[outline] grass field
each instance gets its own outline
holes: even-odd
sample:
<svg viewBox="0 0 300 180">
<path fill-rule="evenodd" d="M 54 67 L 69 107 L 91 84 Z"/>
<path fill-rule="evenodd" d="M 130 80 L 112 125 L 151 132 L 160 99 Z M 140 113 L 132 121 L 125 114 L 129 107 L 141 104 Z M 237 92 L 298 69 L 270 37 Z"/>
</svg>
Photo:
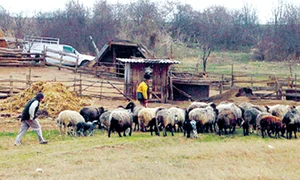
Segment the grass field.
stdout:
<svg viewBox="0 0 300 180">
<path fill-rule="evenodd" d="M 17 132 L 8 132 L 0 134 L 0 148 L 1 152 L 0 161 L 0 179 L 225 179 L 293 179 L 297 180 L 300 176 L 299 167 L 300 167 L 299 154 L 300 141 L 296 139 L 289 140 L 283 139 L 263 138 L 254 134 L 247 137 L 242 136 L 241 128 L 235 134 L 218 137 L 215 133 L 201 134 L 198 139 L 188 139 L 184 137 L 182 133 L 177 133 L 172 137 L 169 133 L 167 137 L 150 136 L 150 133 L 133 132 L 132 136 L 119 138 L 117 134 L 113 134 L 111 138 L 107 138 L 107 132 L 98 129 L 93 137 L 69 137 L 59 136 L 58 130 L 48 130 L 44 131 L 45 138 L 49 140 L 49 144 L 45 145 L 38 144 L 36 134 L 30 131 L 25 135 L 21 146 L 13 146 L 13 142 Z"/>
</svg>

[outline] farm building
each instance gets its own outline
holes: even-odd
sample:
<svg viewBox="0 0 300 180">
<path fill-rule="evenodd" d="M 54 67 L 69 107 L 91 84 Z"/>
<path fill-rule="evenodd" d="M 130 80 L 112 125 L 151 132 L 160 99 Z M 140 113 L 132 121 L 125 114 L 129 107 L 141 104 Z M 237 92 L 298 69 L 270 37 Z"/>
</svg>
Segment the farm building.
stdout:
<svg viewBox="0 0 300 180">
<path fill-rule="evenodd" d="M 128 41 L 120 40 L 122 41 L 110 41 L 102 47 L 99 53 L 98 63 L 105 65 L 110 65 L 114 66 L 115 70 L 119 77 L 124 77 L 125 85 L 124 90 L 124 94 L 132 99 L 136 99 L 136 89 L 138 85 L 143 79 L 144 72 L 151 69 L 152 75 L 152 79 L 150 87 L 151 91 L 152 101 L 165 102 L 169 100 L 183 100 L 192 99 L 191 97 L 198 99 L 209 97 L 209 85 L 206 83 L 195 83 L 185 82 L 185 80 L 177 81 L 173 84 L 170 70 L 171 65 L 175 64 L 179 64 L 180 62 L 175 60 L 163 58 L 154 58 L 154 55 L 142 45 L 138 44 Z"/>
<path fill-rule="evenodd" d="M 152 100 L 157 100 L 160 102 L 167 102 L 170 96 L 169 89 L 170 91 L 170 66 L 173 64 L 179 64 L 180 62 L 175 60 L 167 59 L 158 59 L 152 58 L 154 59 L 132 58 L 134 59 L 116 58 L 117 61 L 124 64 L 125 68 L 124 78 L 125 84 L 125 90 L 124 94 L 133 99 L 136 99 L 136 90 L 139 83 L 143 80 L 143 76 L 146 71 L 151 71 L 152 75 L 150 85 Z"/>
<path fill-rule="evenodd" d="M 154 56 L 147 48 L 140 44 L 134 43 L 130 41 L 124 40 L 119 40 L 117 41 L 110 41 L 102 47 L 100 51 L 99 50 L 98 61 L 100 63 L 116 63 L 116 58 L 130 58 L 134 57 L 139 58 L 154 58 Z"/>
</svg>

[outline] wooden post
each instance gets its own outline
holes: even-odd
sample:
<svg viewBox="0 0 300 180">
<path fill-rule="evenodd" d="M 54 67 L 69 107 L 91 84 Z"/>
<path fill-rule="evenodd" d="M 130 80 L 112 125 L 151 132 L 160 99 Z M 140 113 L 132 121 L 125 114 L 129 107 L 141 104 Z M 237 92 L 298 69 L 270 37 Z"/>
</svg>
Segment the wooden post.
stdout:
<svg viewBox="0 0 300 180">
<path fill-rule="evenodd" d="M 63 58 L 63 54 L 61 54 L 60 59 L 60 61 L 58 69 L 61 70 Z"/>
<path fill-rule="evenodd" d="M 296 95 L 295 100 L 298 100 L 299 99 L 297 95 L 298 95 L 297 91 L 298 92 L 297 88 L 298 90 L 297 85 L 297 74 L 295 72 L 295 82 L 294 80 L 295 84 L 294 87 L 295 85 L 295 89 Z"/>
<path fill-rule="evenodd" d="M 43 53 L 42 51 L 43 56 L 43 60 L 41 64 L 41 61 L 40 63 L 41 66 L 45 66 L 46 62 L 46 48 L 44 45 L 43 49 Z"/>
<path fill-rule="evenodd" d="M 232 63 L 231 74 L 231 87 L 235 86 L 234 85 L 234 78 L 233 69 L 233 65 Z"/>
<path fill-rule="evenodd" d="M 102 78 L 100 89 L 100 101 L 102 97 L 103 84 L 103 80 Z"/>
<path fill-rule="evenodd" d="M 13 82 L 12 75 L 10 75 L 10 89 L 9 96 L 12 96 L 13 94 Z"/>
<path fill-rule="evenodd" d="M 220 83 L 219 87 L 219 91 L 221 95 L 223 92 L 223 86 L 224 78 L 224 74 L 222 74 Z"/>
<path fill-rule="evenodd" d="M 82 95 L 82 77 L 80 72 L 80 81 L 79 94 L 80 98 Z"/>
<path fill-rule="evenodd" d="M 173 101 L 174 100 L 174 96 L 173 92 L 174 94 L 173 89 L 173 82 L 171 74 L 169 77 L 169 80 L 170 84 L 169 82 L 170 94 L 170 100 Z"/>
<path fill-rule="evenodd" d="M 253 75 L 251 75 L 251 89 L 253 89 Z"/>
<path fill-rule="evenodd" d="M 78 67 L 79 55 L 77 55 L 76 59 L 75 70 L 75 74 L 77 71 Z"/>
<path fill-rule="evenodd" d="M 29 88 L 31 85 L 31 66 L 29 69 L 28 82 Z"/>
<path fill-rule="evenodd" d="M 76 73 L 74 77 L 73 87 L 73 91 L 76 92 Z"/>
</svg>

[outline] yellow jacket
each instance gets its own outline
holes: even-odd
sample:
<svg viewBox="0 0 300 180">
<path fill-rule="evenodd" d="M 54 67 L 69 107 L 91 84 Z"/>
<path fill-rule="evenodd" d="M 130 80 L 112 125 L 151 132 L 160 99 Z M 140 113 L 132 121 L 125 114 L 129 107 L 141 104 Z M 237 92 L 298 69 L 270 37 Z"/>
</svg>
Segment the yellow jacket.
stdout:
<svg viewBox="0 0 300 180">
<path fill-rule="evenodd" d="M 137 89 L 137 92 L 141 92 L 144 98 L 144 99 L 148 99 L 148 84 L 147 86 L 146 81 L 145 83 L 144 81 L 140 83 Z"/>
</svg>

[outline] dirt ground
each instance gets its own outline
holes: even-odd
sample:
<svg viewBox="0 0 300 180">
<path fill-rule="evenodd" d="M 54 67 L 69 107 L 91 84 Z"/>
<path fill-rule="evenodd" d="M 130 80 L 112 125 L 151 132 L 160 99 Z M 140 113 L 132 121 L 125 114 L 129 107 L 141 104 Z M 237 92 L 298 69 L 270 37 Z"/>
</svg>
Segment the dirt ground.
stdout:
<svg viewBox="0 0 300 180">
<path fill-rule="evenodd" d="M 37 81 L 50 81 L 54 80 L 58 81 L 64 81 L 72 79 L 76 76 L 78 76 L 69 70 L 58 70 L 58 68 L 52 67 L 0 67 L 0 79 L 7 79 L 11 78 L 16 79 L 25 80 L 27 75 L 31 74 L 32 80 Z M 281 100 L 265 100 L 254 98 L 249 98 L 244 96 L 240 97 L 234 97 L 234 94 L 231 94 L 226 97 L 213 102 L 218 103 L 223 100 L 234 102 L 238 104 L 242 102 L 250 102 L 254 104 L 263 105 L 285 104 L 293 106 L 297 106 L 300 105 L 300 102 Z M 16 131 L 20 128 L 19 115 L 18 113 L 14 114 L 6 114 L 0 111 L 0 132 L 7 132 Z M 88 103 L 94 106 L 98 107 L 102 106 L 106 109 L 114 109 L 120 105 L 124 106 L 128 103 L 125 99 L 123 100 L 100 99 L 94 98 L 90 98 L 92 99 L 87 99 Z M 192 102 L 186 101 L 175 102 L 171 102 L 167 104 L 157 103 L 150 103 L 149 107 L 169 107 L 174 106 L 183 107 L 187 107 Z M 57 129 L 55 122 L 55 117 L 48 117 L 40 119 L 43 129 Z M 215 95 L 219 92 L 212 90 L 211 89 L 210 96 Z M 139 102 L 134 102 L 137 104 Z M 0 100 L 0 102 L 4 100 Z"/>
</svg>

